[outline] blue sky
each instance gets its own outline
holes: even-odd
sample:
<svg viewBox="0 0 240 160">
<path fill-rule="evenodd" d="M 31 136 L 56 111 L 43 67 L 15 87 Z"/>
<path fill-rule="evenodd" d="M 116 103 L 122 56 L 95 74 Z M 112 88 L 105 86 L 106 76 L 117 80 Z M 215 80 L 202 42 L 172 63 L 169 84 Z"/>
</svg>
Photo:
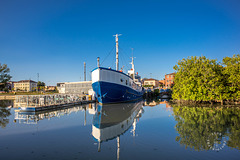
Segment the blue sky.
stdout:
<svg viewBox="0 0 240 160">
<path fill-rule="evenodd" d="M 97 63 L 97 56 L 102 61 L 106 58 L 102 66 L 115 68 L 114 60 L 115 56 L 113 49 L 115 42 L 113 35 L 118 33 L 123 35 L 119 38 L 120 54 L 120 66 L 124 66 L 125 72 L 130 66 L 131 48 L 134 48 L 135 66 L 136 70 L 143 77 L 150 78 L 163 79 L 165 74 L 174 72 L 173 67 L 178 61 L 189 56 L 204 56 L 221 61 L 223 57 L 230 56 L 234 54 L 240 54 L 240 0 L 234 0 L 148 0 L 144 1 L 138 0 L 134 1 L 128 0 L 75 0 L 43 0 L 39 1 L 27 0 L 0 0 L 0 63 L 9 65 L 13 81 L 28 79 L 37 80 L 37 73 L 39 73 L 39 80 L 43 81 L 48 85 L 56 85 L 57 82 L 70 82 L 83 80 L 83 63 L 86 62 L 87 66 L 87 80 L 90 80 L 90 71 L 96 67 Z"/>
</svg>

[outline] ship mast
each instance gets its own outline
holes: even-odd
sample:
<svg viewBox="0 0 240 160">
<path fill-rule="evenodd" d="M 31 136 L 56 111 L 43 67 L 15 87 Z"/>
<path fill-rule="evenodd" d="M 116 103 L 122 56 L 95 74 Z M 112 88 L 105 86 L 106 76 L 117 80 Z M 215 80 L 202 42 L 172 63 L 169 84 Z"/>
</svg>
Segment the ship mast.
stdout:
<svg viewBox="0 0 240 160">
<path fill-rule="evenodd" d="M 133 81 L 135 81 L 135 74 L 134 61 L 135 56 L 134 58 L 133 56 L 133 48 L 131 48 L 132 50 L 132 58 L 131 56 L 132 60 L 132 63 L 131 61 L 133 73 Z"/>
<path fill-rule="evenodd" d="M 118 72 L 119 68 L 119 60 L 118 56 L 119 58 L 118 53 L 118 36 L 121 36 L 121 34 L 117 34 L 112 36 L 115 36 L 116 44 L 116 69 Z"/>
</svg>

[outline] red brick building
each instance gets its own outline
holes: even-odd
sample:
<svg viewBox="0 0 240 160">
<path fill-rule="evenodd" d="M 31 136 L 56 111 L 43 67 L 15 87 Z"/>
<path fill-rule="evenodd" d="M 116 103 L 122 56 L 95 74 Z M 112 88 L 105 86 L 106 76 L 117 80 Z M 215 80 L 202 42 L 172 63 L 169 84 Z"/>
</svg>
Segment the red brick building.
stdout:
<svg viewBox="0 0 240 160">
<path fill-rule="evenodd" d="M 171 86 L 174 82 L 175 73 L 169 73 L 171 74 L 166 74 L 165 77 L 165 87 L 167 88 L 171 88 Z"/>
</svg>

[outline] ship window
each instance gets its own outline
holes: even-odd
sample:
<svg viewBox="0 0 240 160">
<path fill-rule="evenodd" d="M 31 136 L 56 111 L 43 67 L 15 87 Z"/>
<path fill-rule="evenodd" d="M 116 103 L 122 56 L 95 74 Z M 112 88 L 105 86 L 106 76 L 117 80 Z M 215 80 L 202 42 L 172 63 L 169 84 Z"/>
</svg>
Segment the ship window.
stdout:
<svg viewBox="0 0 240 160">
<path fill-rule="evenodd" d="M 123 79 L 120 79 L 121 82 L 123 82 Z"/>
<path fill-rule="evenodd" d="M 126 86 L 128 83 L 126 79 L 126 81 Z"/>
</svg>

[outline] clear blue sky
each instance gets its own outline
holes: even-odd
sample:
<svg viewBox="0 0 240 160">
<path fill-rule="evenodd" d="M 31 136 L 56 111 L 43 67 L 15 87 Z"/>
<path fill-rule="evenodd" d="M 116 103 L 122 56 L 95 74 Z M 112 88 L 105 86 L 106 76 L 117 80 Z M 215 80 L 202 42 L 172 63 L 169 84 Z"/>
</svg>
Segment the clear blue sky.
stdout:
<svg viewBox="0 0 240 160">
<path fill-rule="evenodd" d="M 148 0 L 144 1 L 138 0 L 134 1 L 128 0 L 58 0 L 0 0 L 0 62 L 7 64 L 11 70 L 12 80 L 16 81 L 26 79 L 37 80 L 37 73 L 41 74 L 39 79 L 49 85 L 56 85 L 57 82 L 69 82 L 83 80 L 83 63 L 87 62 L 87 80 L 90 80 L 90 71 L 96 67 L 98 55 L 101 61 L 110 54 L 103 64 L 104 67 L 114 66 L 114 52 L 110 52 L 115 44 L 114 34 L 118 33 L 123 35 L 119 38 L 120 52 L 120 66 L 125 65 L 124 69 L 130 68 L 128 63 L 130 62 L 131 50 L 130 48 L 134 48 L 135 64 L 136 71 L 138 71 L 142 78 L 151 76 L 157 79 L 163 79 L 165 74 L 174 72 L 173 67 L 180 59 L 190 56 L 204 56 L 221 61 L 223 57 L 230 56 L 240 53 L 240 0 Z"/>
</svg>

